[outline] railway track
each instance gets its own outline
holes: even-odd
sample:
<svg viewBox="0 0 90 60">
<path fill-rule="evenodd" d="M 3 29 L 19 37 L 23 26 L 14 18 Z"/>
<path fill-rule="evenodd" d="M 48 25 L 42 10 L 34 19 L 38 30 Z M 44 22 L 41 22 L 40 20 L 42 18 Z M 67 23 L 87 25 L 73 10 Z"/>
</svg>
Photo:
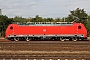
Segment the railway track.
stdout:
<svg viewBox="0 0 90 60">
<path fill-rule="evenodd" d="M 14 59 L 12 60 L 16 59 L 20 59 L 23 60 L 23 59 L 27 60 L 25 59 L 30 60 L 36 60 L 34 59 L 39 60 L 43 60 L 41 59 L 46 60 L 51 60 L 49 59 L 54 60 L 65 60 L 65 59 L 67 60 L 72 59 L 70 60 L 75 59 L 73 60 L 77 59 L 75 60 L 81 59 L 86 60 L 90 60 L 90 42 L 88 41 L 77 41 L 79 42 L 67 41 L 63 42 L 57 41 L 32 41 L 28 42 L 24 41 L 17 42 L 13 41 L 14 42 L 0 42 L 0 58 L 5 60 L 6 58 L 6 60 L 9 59 Z"/>
<path fill-rule="evenodd" d="M 90 42 L 84 41 L 86 42 L 82 41 L 84 42 L 66 42 L 52 41 L 32 41 L 30 42 L 0 42 L 0 50 L 5 50 L 10 51 L 8 50 L 12 51 L 10 50 L 15 51 L 90 51 Z"/>
<path fill-rule="evenodd" d="M 90 58 L 89 56 L 85 55 L 75 55 L 71 56 L 73 55 L 67 55 L 69 56 L 65 55 L 53 56 L 36 56 L 24 55 L 26 56 L 20 55 L 15 55 L 11 56 L 13 55 L 4 56 L 6 55 L 2 56 L 4 55 L 0 56 L 0 59 L 34 59 L 32 60 L 37 59 L 38 60 L 38 59 L 42 60 L 42 59 L 46 60 L 44 59 L 49 59 L 47 60 L 51 59 L 55 60 L 56 58 L 56 60 L 59 59 L 64 59 L 62 60 L 69 59 L 67 60 L 72 59 L 82 59 L 89 60 Z"/>
</svg>

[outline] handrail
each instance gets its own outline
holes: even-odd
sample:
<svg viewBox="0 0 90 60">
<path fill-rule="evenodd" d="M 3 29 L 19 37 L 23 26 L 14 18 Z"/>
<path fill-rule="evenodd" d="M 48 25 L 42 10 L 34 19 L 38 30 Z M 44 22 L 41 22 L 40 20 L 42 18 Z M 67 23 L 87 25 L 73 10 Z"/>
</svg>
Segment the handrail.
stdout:
<svg viewBox="0 0 90 60">
<path fill-rule="evenodd" d="M 26 22 L 22 23 L 18 22 L 14 22 L 14 23 L 19 24 L 73 24 L 73 22 Z"/>
</svg>

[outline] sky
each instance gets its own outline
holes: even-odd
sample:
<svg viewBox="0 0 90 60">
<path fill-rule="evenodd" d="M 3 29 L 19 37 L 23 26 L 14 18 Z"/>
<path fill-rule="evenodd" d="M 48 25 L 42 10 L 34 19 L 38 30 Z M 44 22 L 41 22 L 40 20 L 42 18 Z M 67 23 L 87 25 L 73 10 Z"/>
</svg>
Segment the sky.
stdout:
<svg viewBox="0 0 90 60">
<path fill-rule="evenodd" d="M 0 9 L 2 9 L 2 14 L 7 16 L 10 17 L 20 16 L 25 18 L 34 17 L 37 15 L 38 15 L 44 18 L 49 18 L 47 17 L 54 18 L 58 18 L 67 17 L 70 13 L 71 10 L 75 10 L 76 8 L 85 9 L 86 13 L 90 15 L 90 6 L 89 8 L 90 4 L 90 0 L 0 0 Z"/>
</svg>

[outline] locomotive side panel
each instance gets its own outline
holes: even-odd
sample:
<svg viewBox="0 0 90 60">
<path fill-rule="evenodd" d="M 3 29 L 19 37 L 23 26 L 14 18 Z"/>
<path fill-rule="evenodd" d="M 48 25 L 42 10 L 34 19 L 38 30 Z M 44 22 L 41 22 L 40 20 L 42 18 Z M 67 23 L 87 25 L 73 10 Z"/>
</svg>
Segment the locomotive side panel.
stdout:
<svg viewBox="0 0 90 60">
<path fill-rule="evenodd" d="M 71 26 L 18 26 L 17 29 L 18 32 L 15 34 L 20 34 L 24 35 L 28 34 L 27 35 L 31 34 L 34 35 L 42 35 L 46 34 L 49 35 L 47 34 L 53 35 L 54 33 L 54 35 L 67 34 L 76 34 L 75 27 Z"/>
</svg>

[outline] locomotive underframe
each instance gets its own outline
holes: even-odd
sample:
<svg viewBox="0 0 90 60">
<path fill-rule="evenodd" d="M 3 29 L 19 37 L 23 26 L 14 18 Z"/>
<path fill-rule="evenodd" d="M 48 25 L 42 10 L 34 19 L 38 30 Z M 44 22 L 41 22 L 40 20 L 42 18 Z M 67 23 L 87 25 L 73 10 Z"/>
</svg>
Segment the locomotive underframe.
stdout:
<svg viewBox="0 0 90 60">
<path fill-rule="evenodd" d="M 83 34 L 77 34 L 79 35 L 75 34 L 69 34 L 71 35 L 68 34 L 64 35 L 66 34 L 54 35 L 48 35 L 44 34 L 42 35 L 9 35 L 8 38 L 10 40 L 16 40 L 14 41 L 24 40 L 28 41 L 33 40 L 59 40 L 63 41 L 68 40 L 74 40 L 72 41 L 82 40 L 86 39 Z"/>
</svg>

